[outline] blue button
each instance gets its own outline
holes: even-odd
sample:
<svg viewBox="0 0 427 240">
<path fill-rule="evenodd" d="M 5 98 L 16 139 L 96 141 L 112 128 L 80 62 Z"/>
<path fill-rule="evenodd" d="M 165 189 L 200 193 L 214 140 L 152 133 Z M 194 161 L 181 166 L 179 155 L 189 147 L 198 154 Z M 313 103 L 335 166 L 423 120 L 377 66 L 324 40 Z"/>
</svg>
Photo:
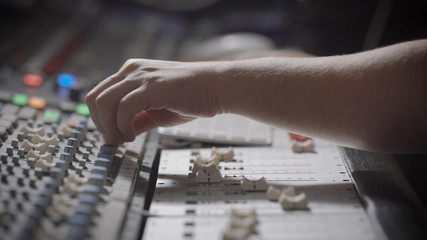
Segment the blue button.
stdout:
<svg viewBox="0 0 427 240">
<path fill-rule="evenodd" d="M 57 82 L 60 87 L 67 88 L 71 88 L 75 85 L 76 81 L 75 76 L 71 74 L 67 73 L 62 73 L 61 75 L 60 73 L 57 79 Z"/>
</svg>

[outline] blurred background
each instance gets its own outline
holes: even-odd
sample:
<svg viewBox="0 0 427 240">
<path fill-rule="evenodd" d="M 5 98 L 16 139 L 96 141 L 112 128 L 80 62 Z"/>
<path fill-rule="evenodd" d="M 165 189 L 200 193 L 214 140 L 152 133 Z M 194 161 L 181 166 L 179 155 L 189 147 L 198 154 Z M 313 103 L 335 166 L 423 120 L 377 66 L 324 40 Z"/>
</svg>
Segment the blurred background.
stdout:
<svg viewBox="0 0 427 240">
<path fill-rule="evenodd" d="M 322 1 L 306 0 L 293 1 L 277 0 L 129 0 L 125 1 L 113 0 L 0 0 L 0 88 L 20 91 L 24 85 L 10 82 L 20 82 L 24 75 L 31 73 L 41 76 L 47 85 L 51 84 L 56 89 L 59 84 L 68 84 L 69 81 L 58 82 L 57 79 L 64 73 L 71 74 L 61 80 L 77 80 L 71 85 L 64 85 L 72 90 L 66 97 L 71 101 L 82 102 L 86 92 L 98 82 L 117 71 L 127 58 L 148 58 L 168 60 L 211 60 L 228 55 L 255 50 L 283 49 L 288 48 L 301 50 L 320 56 L 352 53 L 399 42 L 427 37 L 427 1 L 419 0 L 326 0 Z M 398 156 L 403 170 L 422 200 L 426 203 L 426 156 Z M 49 90 L 43 90 L 49 101 Z"/>
</svg>

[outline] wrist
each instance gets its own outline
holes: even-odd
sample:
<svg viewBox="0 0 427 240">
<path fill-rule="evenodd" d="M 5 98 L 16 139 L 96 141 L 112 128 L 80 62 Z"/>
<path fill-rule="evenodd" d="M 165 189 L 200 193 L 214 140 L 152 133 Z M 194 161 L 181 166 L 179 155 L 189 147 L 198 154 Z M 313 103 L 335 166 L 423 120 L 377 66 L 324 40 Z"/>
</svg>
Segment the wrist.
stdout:
<svg viewBox="0 0 427 240">
<path fill-rule="evenodd" d="M 217 98 L 219 113 L 225 113 L 244 114 L 246 104 L 253 96 L 254 92 L 252 88 L 254 87 L 254 76 L 256 76 L 255 72 L 249 60 L 237 60 L 235 61 L 222 61 L 215 64 L 215 77 L 212 78 L 213 84 Z"/>
<path fill-rule="evenodd" d="M 213 96 L 215 96 L 215 101 L 217 112 L 217 114 L 232 113 L 234 112 L 235 96 L 237 94 L 233 85 L 235 80 L 235 76 L 233 76 L 233 70 L 236 64 L 236 61 L 217 61 L 219 62 L 209 63 L 211 77 L 210 75 L 209 80 L 209 86 L 212 91 Z"/>
</svg>

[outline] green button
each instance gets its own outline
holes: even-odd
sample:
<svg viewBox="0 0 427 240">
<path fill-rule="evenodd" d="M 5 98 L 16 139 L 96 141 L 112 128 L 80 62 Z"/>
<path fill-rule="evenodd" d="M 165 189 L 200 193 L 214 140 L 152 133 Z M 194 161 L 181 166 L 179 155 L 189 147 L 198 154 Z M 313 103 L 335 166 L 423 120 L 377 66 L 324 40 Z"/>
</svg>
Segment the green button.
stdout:
<svg viewBox="0 0 427 240">
<path fill-rule="evenodd" d="M 12 103 L 16 105 L 23 106 L 27 105 L 28 101 L 29 101 L 29 97 L 27 95 L 23 94 L 14 94 L 12 97 Z"/>
<path fill-rule="evenodd" d="M 44 117 L 53 121 L 54 122 L 58 123 L 60 120 L 60 114 L 57 112 L 49 111 L 45 111 L 43 114 Z"/>
<path fill-rule="evenodd" d="M 89 110 L 86 104 L 78 104 L 76 107 L 75 112 L 78 114 L 85 116 L 89 116 L 90 114 Z"/>
</svg>

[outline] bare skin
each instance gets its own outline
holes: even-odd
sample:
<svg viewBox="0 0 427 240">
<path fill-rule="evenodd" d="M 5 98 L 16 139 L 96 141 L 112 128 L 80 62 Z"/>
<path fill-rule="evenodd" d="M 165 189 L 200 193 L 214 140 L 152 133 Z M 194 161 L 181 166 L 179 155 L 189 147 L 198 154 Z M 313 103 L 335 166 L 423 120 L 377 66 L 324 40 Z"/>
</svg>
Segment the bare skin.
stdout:
<svg viewBox="0 0 427 240">
<path fill-rule="evenodd" d="M 179 62 L 137 59 L 128 60 L 117 73 L 104 80 L 87 95 L 86 100 L 95 124 L 110 143 L 119 143 L 133 140 L 139 134 L 159 126 L 171 126 L 190 121 L 198 117 L 208 117 L 224 113 L 240 114 L 297 133 L 334 142 L 341 145 L 367 150 L 387 152 L 427 152 L 427 40 L 419 40 L 355 54 L 329 57 L 282 57 L 275 54 L 271 57 L 211 62 Z"/>
</svg>

